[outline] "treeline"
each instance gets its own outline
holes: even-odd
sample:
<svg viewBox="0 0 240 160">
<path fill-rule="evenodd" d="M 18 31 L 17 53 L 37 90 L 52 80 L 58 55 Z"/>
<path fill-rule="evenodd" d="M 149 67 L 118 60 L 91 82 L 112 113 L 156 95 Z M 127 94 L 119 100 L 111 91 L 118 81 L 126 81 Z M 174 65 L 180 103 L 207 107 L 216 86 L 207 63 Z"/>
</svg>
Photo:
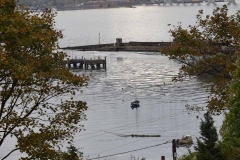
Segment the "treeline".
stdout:
<svg viewBox="0 0 240 160">
<path fill-rule="evenodd" d="M 204 15 L 204 11 L 200 9 L 196 17 L 198 19 L 194 25 L 190 25 L 185 29 L 180 22 L 177 27 L 169 25 L 170 29 L 170 34 L 175 41 L 172 45 L 161 48 L 161 53 L 178 62 L 182 65 L 177 76 L 173 78 L 173 81 L 178 82 L 184 81 L 187 77 L 191 78 L 195 76 L 200 77 L 204 82 L 203 86 L 210 95 L 206 101 L 207 105 L 199 110 L 199 106 L 191 106 L 192 110 L 198 111 L 205 110 L 210 114 L 217 115 L 224 114 L 223 122 L 219 130 L 219 136 L 213 126 L 213 120 L 208 115 L 204 116 L 206 120 L 200 125 L 200 131 L 201 137 L 197 140 L 197 144 L 194 148 L 194 153 L 191 152 L 181 160 L 240 160 L 240 106 L 240 34 L 240 11 L 238 11 L 233 15 L 229 15 L 227 5 L 223 5 L 222 8 L 218 7 L 213 10 L 212 15 Z M 217 138 L 221 135 L 221 139 Z"/>
<path fill-rule="evenodd" d="M 27 6 L 32 7 L 44 8 L 53 7 L 60 8 L 66 6 L 78 6 L 89 1 L 90 0 L 18 0 L 17 4 L 23 4 Z M 92 0 L 95 1 L 99 1 L 97 0 Z"/>
<path fill-rule="evenodd" d="M 19 5 L 22 4 L 26 6 L 31 9 L 38 9 L 43 10 L 47 8 L 56 8 L 57 10 L 61 10 L 84 9 L 101 8 L 118 7 L 122 6 L 126 6 L 130 4 L 133 4 L 135 5 L 139 3 L 139 1 L 137 0 L 121 1 L 117 1 L 99 0 L 18 0 L 17 4 Z M 145 1 L 147 0 L 143 0 Z"/>
</svg>

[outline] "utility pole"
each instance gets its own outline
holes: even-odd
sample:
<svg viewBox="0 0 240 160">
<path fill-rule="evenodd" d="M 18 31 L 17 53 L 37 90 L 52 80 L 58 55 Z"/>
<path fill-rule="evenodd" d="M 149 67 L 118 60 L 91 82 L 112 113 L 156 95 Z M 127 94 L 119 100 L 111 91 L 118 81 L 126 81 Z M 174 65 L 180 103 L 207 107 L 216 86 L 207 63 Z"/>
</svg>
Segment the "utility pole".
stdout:
<svg viewBox="0 0 240 160">
<path fill-rule="evenodd" d="M 173 160 L 176 160 L 177 156 L 176 147 L 176 142 L 174 138 L 172 141 L 172 148 Z"/>
<path fill-rule="evenodd" d="M 100 32 L 99 34 L 99 48 L 100 46 Z"/>
</svg>

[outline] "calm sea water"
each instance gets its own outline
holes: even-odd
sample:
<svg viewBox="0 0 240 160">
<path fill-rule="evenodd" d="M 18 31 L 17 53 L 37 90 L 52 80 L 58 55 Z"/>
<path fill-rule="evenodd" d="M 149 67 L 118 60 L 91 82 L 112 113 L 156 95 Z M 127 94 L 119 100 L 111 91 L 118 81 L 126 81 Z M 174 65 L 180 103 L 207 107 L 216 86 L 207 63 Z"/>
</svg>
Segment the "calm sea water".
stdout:
<svg viewBox="0 0 240 160">
<path fill-rule="evenodd" d="M 89 87 L 78 97 L 88 103 L 89 108 L 86 114 L 88 120 L 84 123 L 86 131 L 76 135 L 74 144 L 78 147 L 82 149 L 85 157 L 92 158 L 118 154 L 104 159 L 129 160 L 131 156 L 140 157 L 145 157 L 149 160 L 155 160 L 164 155 L 167 160 L 172 158 L 172 143 L 158 145 L 173 139 L 181 138 L 184 135 L 189 134 L 195 137 L 199 137 L 199 125 L 203 112 L 199 113 L 192 112 L 185 109 L 185 104 L 204 106 L 207 99 L 207 94 L 201 87 L 202 82 L 195 79 L 187 80 L 184 82 L 176 84 L 172 82 L 172 77 L 178 74 L 179 64 L 158 53 L 132 52 L 87 52 L 67 51 L 70 57 L 84 57 L 88 58 L 107 57 L 107 71 L 82 72 L 78 70 L 73 71 L 77 74 L 86 74 L 91 75 Z M 168 24 L 177 26 L 180 22 L 185 27 L 196 22 L 196 15 L 200 9 L 203 9 L 205 14 L 210 14 L 216 6 L 212 5 L 208 6 L 204 3 L 200 5 L 158 6 L 138 6 L 134 9 L 130 8 L 106 9 L 73 11 L 59 12 L 57 19 L 57 27 L 63 29 L 64 39 L 60 42 L 60 46 L 71 46 L 93 44 L 98 44 L 100 35 L 100 43 L 114 43 L 116 38 L 122 38 L 124 42 L 135 41 L 170 41 L 169 30 Z M 162 135 L 158 138 L 140 138 L 122 137 L 122 135 L 130 135 L 132 134 L 145 134 Z M 140 100 L 140 108 L 136 109 L 130 109 L 130 102 L 136 98 Z M 239 7 L 238 5 L 229 6 L 230 13 L 234 14 Z M 187 152 L 187 148 L 180 148 L 176 150 L 179 156 Z M 215 125 L 219 127 L 222 121 L 221 117 L 217 117 Z M 121 154 L 133 150 L 137 151 Z M 223 3 L 218 3 L 219 8 Z M 196 116 L 200 116 L 199 120 Z M 141 148 L 152 147 L 145 149 Z"/>
<path fill-rule="evenodd" d="M 84 72 L 80 70 L 72 70 L 76 74 L 86 74 L 90 76 L 90 80 L 88 88 L 83 88 L 83 93 L 78 94 L 76 98 L 87 102 L 89 109 L 85 112 L 87 116 L 87 121 L 83 121 L 86 130 L 76 135 L 74 145 L 79 148 L 84 154 L 84 159 L 108 156 L 102 159 L 128 160 L 131 156 L 138 157 L 146 157 L 147 160 L 155 160 L 160 159 L 162 155 L 168 160 L 172 159 L 172 143 L 162 144 L 173 139 L 181 138 L 184 135 L 189 134 L 195 137 L 199 137 L 199 125 L 203 112 L 198 113 L 186 110 L 185 104 L 204 106 L 207 99 L 207 93 L 201 88 L 202 82 L 195 78 L 179 83 L 173 83 L 172 78 L 177 75 L 180 64 L 167 58 L 159 53 L 139 52 L 85 52 L 66 50 L 70 58 L 81 57 L 90 58 L 107 57 L 107 70 L 93 71 Z M 114 43 L 116 38 L 122 38 L 123 42 L 136 41 L 171 41 L 168 31 L 169 30 L 168 23 L 172 27 L 177 26 L 180 22 L 185 27 L 196 22 L 196 15 L 200 9 L 203 9 L 205 14 L 211 14 L 214 8 L 222 6 L 225 3 L 218 3 L 217 6 L 211 5 L 207 6 L 205 2 L 200 5 L 185 5 L 147 6 L 137 6 L 137 8 L 126 8 L 104 9 L 69 11 L 59 11 L 56 20 L 56 27 L 63 30 L 64 37 L 60 42 L 60 47 L 94 44 L 102 43 Z M 137 138 L 125 137 L 132 134 L 146 134 L 161 135 L 161 137 L 155 138 Z M 140 100 L 140 107 L 137 109 L 132 109 L 129 103 L 136 98 Z M 240 8 L 239 5 L 229 5 L 229 13 L 234 14 Z M 188 152 L 186 147 L 181 147 L 177 149 L 178 156 Z M 219 130 L 222 121 L 222 117 L 215 117 L 215 124 Z M 14 156 L 10 156 L 9 159 L 15 159 L 19 154 Z M 192 145 L 189 149 L 193 149 Z"/>
</svg>

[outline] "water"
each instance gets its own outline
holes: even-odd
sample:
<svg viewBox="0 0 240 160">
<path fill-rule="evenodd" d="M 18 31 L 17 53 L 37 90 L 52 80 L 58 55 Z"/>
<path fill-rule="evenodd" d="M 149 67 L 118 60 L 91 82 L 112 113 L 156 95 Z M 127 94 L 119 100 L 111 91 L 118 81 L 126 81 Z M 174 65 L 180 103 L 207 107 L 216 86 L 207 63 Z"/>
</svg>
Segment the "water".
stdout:
<svg viewBox="0 0 240 160">
<path fill-rule="evenodd" d="M 79 95 L 80 99 L 88 103 L 89 108 L 86 113 L 88 121 L 84 122 L 86 131 L 76 135 L 73 143 L 83 151 L 85 157 L 91 158 L 115 155 L 110 157 L 105 157 L 105 159 L 112 159 L 123 160 L 130 159 L 131 156 L 138 157 L 145 157 L 149 160 L 155 160 L 164 155 L 167 160 L 172 158 L 172 144 L 170 143 L 159 145 L 165 142 L 174 139 L 180 138 L 184 135 L 189 134 L 195 137 L 199 137 L 199 125 L 203 112 L 198 113 L 185 110 L 185 104 L 204 106 L 207 99 L 207 94 L 201 87 L 202 82 L 195 79 L 187 80 L 181 83 L 174 84 L 171 79 L 178 74 L 179 64 L 158 53 L 130 52 L 86 52 L 68 51 L 70 57 L 87 57 L 85 58 L 107 57 L 107 71 L 99 71 L 83 73 L 90 75 L 91 79 L 89 84 L 89 88 L 83 90 L 83 94 Z M 135 41 L 170 41 L 169 30 L 168 24 L 177 26 L 179 21 L 185 27 L 196 22 L 196 15 L 200 9 L 203 9 L 205 14 L 210 14 L 215 6 L 211 5 L 209 6 L 203 5 L 171 6 L 139 6 L 133 9 L 129 8 L 105 9 L 73 11 L 59 12 L 57 19 L 57 24 L 59 28 L 63 28 L 64 39 L 60 42 L 60 46 L 70 46 L 94 44 L 102 43 L 114 43 L 116 38 L 122 38 L 124 42 Z M 139 138 L 123 137 L 120 135 L 130 135 L 132 134 L 146 134 L 161 135 L 161 138 Z M 140 108 L 136 109 L 130 109 L 130 102 L 136 98 L 140 100 Z M 180 148 L 176 150 L 179 156 L 187 152 L 187 148 Z M 216 121 L 215 125 L 219 128 L 223 117 L 216 117 Z M 239 7 L 231 5 L 229 10 L 233 15 Z M 81 74 L 84 72 L 78 71 L 73 72 L 77 74 Z M 141 148 L 151 147 L 147 149 Z M 132 152 L 128 151 L 139 150 Z"/>
<path fill-rule="evenodd" d="M 179 21 L 185 27 L 196 22 L 196 17 L 198 10 L 203 9 L 205 15 L 212 13 L 213 9 L 217 7 L 221 7 L 224 3 L 217 3 L 217 6 L 211 5 L 207 6 L 205 2 L 204 4 L 196 5 L 198 4 L 193 5 L 189 4 L 185 6 L 183 5 L 175 6 L 177 5 L 169 6 L 171 5 L 161 6 L 139 6 L 136 8 L 126 8 L 104 9 L 87 10 L 73 11 L 68 11 L 58 12 L 57 22 L 57 26 L 62 29 L 65 36 L 63 41 L 59 44 L 63 47 L 78 45 L 99 44 L 99 32 L 100 34 L 100 43 L 111 43 L 115 42 L 116 38 L 123 38 L 123 42 L 136 41 L 167 41 L 171 40 L 168 32 L 169 30 L 168 24 L 171 24 L 177 26 Z M 239 7 L 239 5 L 229 5 L 229 13 L 234 14 Z M 236 2 L 240 2 L 240 0 L 236 0 Z"/>
<path fill-rule="evenodd" d="M 86 131 L 76 136 L 75 144 L 79 146 L 84 147 L 82 151 L 91 157 L 101 156 L 123 152 L 155 145 L 163 143 L 174 138 L 179 138 L 185 134 L 198 135 L 198 127 L 199 121 L 196 117 L 196 113 L 186 111 L 185 107 L 186 103 L 202 105 L 206 99 L 206 93 L 200 88 L 201 82 L 194 80 L 188 80 L 182 83 L 174 84 L 171 80 L 173 76 L 177 74 L 179 65 L 173 61 L 169 61 L 167 57 L 163 56 L 158 53 L 154 53 L 151 55 L 144 53 L 97 53 L 92 56 L 107 56 L 107 61 L 108 65 L 107 72 L 95 72 L 91 73 L 91 80 L 89 85 L 89 89 L 84 89 L 84 93 L 81 98 L 88 102 L 89 110 L 86 112 L 88 119 L 85 123 Z M 162 156 L 171 157 L 171 143 L 149 149 L 133 152 L 116 157 L 118 159 L 129 159 L 131 155 L 138 157 L 147 157 L 147 159 L 156 159 Z M 117 134 L 127 135 L 134 134 L 146 134 L 161 135 L 161 138 L 125 138 L 115 135 Z M 140 108 L 131 110 L 129 103 L 135 99 L 135 93 L 140 102 Z"/>
<path fill-rule="evenodd" d="M 173 83 L 172 78 L 177 75 L 180 64 L 167 58 L 159 53 L 131 52 L 88 52 L 72 51 L 68 50 L 69 57 L 83 57 L 88 58 L 107 57 L 107 70 L 93 71 L 84 72 L 80 70 L 72 70 L 76 74 L 86 74 L 90 76 L 90 80 L 88 88 L 83 88 L 83 93 L 77 94 L 76 98 L 87 102 L 89 109 L 85 112 L 88 120 L 81 123 L 85 125 L 85 131 L 75 135 L 74 145 L 79 148 L 84 154 L 84 159 L 113 155 L 103 159 L 128 160 L 131 156 L 138 157 L 145 157 L 149 160 L 159 160 L 161 156 L 165 156 L 166 160 L 172 159 L 172 145 L 170 140 L 180 138 L 184 135 L 189 134 L 195 137 L 199 137 L 199 125 L 203 112 L 198 113 L 186 110 L 185 104 L 204 106 L 207 99 L 207 93 L 201 88 L 202 82 L 195 78 L 187 80 L 181 83 Z M 116 38 L 122 38 L 123 42 L 136 41 L 170 41 L 169 30 L 168 24 L 177 25 L 179 21 L 185 27 L 196 22 L 196 15 L 199 9 L 203 9 L 205 14 L 210 14 L 216 6 L 210 5 L 208 6 L 204 3 L 200 5 L 174 6 L 137 6 L 137 8 L 124 8 L 69 11 L 59 11 L 56 20 L 56 27 L 63 30 L 64 37 L 60 42 L 60 47 L 94 44 L 98 44 L 100 39 L 100 43 L 114 43 Z M 161 135 L 161 137 L 147 138 L 138 138 L 124 137 L 121 135 L 130 135 L 133 134 L 148 134 Z M 129 103 L 136 98 L 140 100 L 140 107 L 137 109 L 132 109 Z M 240 5 L 230 5 L 229 13 L 234 14 Z M 187 148 L 177 148 L 178 157 L 187 152 Z M 217 129 L 221 125 L 222 117 L 215 117 Z M 19 154 L 16 154 L 8 158 L 16 159 Z M 218 7 L 224 3 L 218 3 Z"/>
</svg>

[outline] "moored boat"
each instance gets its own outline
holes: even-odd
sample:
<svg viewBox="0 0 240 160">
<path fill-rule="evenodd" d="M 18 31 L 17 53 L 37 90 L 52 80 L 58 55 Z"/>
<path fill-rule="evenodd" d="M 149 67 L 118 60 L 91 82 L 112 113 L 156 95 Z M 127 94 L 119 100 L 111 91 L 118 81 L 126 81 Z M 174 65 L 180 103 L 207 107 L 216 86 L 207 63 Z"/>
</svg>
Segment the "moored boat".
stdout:
<svg viewBox="0 0 240 160">
<path fill-rule="evenodd" d="M 140 102 L 138 100 L 134 100 L 136 101 L 131 102 L 131 106 L 132 108 L 135 107 L 139 107 L 140 106 Z"/>
<path fill-rule="evenodd" d="M 192 144 L 193 142 L 193 137 L 190 135 L 184 135 L 181 139 L 177 139 L 178 144 L 181 144 L 179 145 L 184 144 Z"/>
</svg>

